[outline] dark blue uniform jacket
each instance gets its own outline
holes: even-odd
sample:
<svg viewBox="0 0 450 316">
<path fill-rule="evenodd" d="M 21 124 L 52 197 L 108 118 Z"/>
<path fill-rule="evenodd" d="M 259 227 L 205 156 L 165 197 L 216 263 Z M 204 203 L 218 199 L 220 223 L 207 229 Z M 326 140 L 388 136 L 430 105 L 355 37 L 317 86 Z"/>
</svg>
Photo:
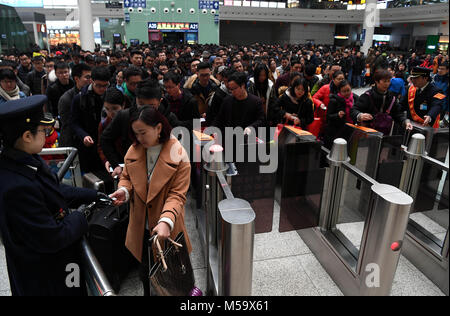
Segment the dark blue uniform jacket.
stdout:
<svg viewBox="0 0 450 316">
<path fill-rule="evenodd" d="M 86 219 L 80 212 L 67 213 L 69 208 L 75 208 L 82 204 L 92 202 L 96 197 L 96 191 L 86 189 L 76 188 L 59 183 L 56 176 L 48 168 L 44 161 L 37 155 L 30 155 L 18 150 L 6 148 L 0 156 L 0 230 L 5 250 L 12 295 L 84 295 L 86 291 L 81 272 L 82 267 L 80 263 L 80 242 L 83 235 L 87 232 L 88 226 Z M 66 269 L 69 263 L 76 263 L 80 268 L 80 287 L 66 287 L 66 279 L 75 280 L 69 276 L 74 270 Z M 65 211 L 68 215 L 61 219 L 57 219 L 58 214 Z"/>
</svg>

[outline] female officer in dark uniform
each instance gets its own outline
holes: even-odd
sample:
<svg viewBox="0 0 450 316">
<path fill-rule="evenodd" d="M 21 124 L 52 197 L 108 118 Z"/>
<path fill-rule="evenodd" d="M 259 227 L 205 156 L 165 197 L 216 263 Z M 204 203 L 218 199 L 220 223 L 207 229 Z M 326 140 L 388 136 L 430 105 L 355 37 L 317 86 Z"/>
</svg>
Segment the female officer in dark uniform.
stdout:
<svg viewBox="0 0 450 316">
<path fill-rule="evenodd" d="M 5 102 L 0 108 L 0 133 L 3 144 L 3 149 L 0 155 L 0 230 L 5 250 L 12 295 L 86 295 L 86 289 L 81 272 L 80 247 L 80 240 L 87 231 L 88 226 L 83 206 L 69 214 L 69 208 L 75 208 L 84 203 L 89 203 L 97 199 L 97 191 L 72 187 L 61 184 L 38 155 L 44 146 L 46 134 L 53 121 L 46 120 L 41 109 L 47 98 L 41 94 L 27 98 Z M 71 286 L 77 276 L 71 273 L 77 273 L 75 266 L 80 268 L 79 286 L 68 287 L 65 280 Z"/>
</svg>

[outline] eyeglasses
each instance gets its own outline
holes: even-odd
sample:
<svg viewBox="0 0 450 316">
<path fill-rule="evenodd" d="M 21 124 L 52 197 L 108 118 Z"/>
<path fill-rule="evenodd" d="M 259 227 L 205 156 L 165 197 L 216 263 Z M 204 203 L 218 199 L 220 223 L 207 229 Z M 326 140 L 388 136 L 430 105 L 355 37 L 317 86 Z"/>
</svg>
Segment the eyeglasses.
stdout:
<svg viewBox="0 0 450 316">
<path fill-rule="evenodd" d="M 45 127 L 47 128 L 39 129 L 38 128 L 37 132 L 44 132 L 44 133 L 46 137 L 50 136 L 53 130 L 53 128 L 51 127 Z"/>
<path fill-rule="evenodd" d="M 94 82 L 94 86 L 97 88 L 108 88 L 110 85 L 110 83 L 105 84 L 101 84 Z"/>
</svg>

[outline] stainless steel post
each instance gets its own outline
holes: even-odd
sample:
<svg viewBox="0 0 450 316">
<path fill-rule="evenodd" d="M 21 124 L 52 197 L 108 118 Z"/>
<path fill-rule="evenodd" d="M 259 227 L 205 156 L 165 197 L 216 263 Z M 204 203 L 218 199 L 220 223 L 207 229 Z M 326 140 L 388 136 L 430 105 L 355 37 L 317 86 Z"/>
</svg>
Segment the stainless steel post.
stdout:
<svg viewBox="0 0 450 316">
<path fill-rule="evenodd" d="M 253 261 L 254 240 L 255 226 L 254 222 L 256 215 L 248 202 L 244 200 L 234 198 L 224 200 L 219 203 L 219 210 L 221 218 L 222 230 L 219 251 L 219 295 L 224 296 L 250 296 L 252 289 Z"/>
<path fill-rule="evenodd" d="M 218 290 L 219 277 L 218 268 L 218 227 L 219 223 L 218 218 L 218 204 L 221 197 L 221 189 L 218 187 L 217 174 L 226 171 L 225 165 L 223 162 L 223 148 L 219 145 L 212 145 L 209 149 L 209 161 L 204 165 L 205 173 L 205 208 L 206 212 L 205 225 L 205 249 L 207 268 L 207 291 L 209 295 L 217 295 L 219 291 Z"/>
<path fill-rule="evenodd" d="M 334 143 L 331 151 L 327 158 L 330 165 L 326 172 L 325 184 L 320 221 L 319 225 L 324 232 L 335 227 L 338 219 L 340 202 L 342 193 L 345 169 L 342 167 L 342 163 L 350 160 L 347 153 L 347 143 L 343 138 L 334 139 Z"/>
<path fill-rule="evenodd" d="M 399 189 L 406 193 L 415 199 L 420 185 L 420 177 L 422 172 L 423 164 L 423 160 L 422 158 L 425 153 L 425 136 L 421 134 L 417 133 L 412 136 L 409 144 L 407 150 L 405 150 L 405 154 L 407 158 L 403 168 L 401 180 Z"/>
<path fill-rule="evenodd" d="M 358 270 L 360 277 L 360 295 L 368 296 L 389 295 L 397 267 L 408 223 L 410 209 L 413 202 L 411 197 L 397 188 L 390 185 L 382 184 L 376 184 L 371 187 L 372 193 L 368 219 L 365 224 L 365 233 L 361 244 L 360 255 Z"/>
<path fill-rule="evenodd" d="M 82 243 L 82 257 L 84 264 L 84 270 L 86 274 L 86 282 L 91 293 L 95 296 L 116 296 L 116 295 L 93 252 L 85 238 L 83 238 Z"/>
</svg>

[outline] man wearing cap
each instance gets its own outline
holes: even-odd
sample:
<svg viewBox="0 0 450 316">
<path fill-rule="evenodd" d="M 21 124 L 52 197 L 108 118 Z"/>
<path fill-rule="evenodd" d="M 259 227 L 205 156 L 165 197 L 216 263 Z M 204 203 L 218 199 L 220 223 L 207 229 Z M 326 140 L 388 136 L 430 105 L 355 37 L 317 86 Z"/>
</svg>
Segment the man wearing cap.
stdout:
<svg viewBox="0 0 450 316">
<path fill-rule="evenodd" d="M 8 101 L 0 107 L 0 138 L 4 147 L 0 157 L 0 232 L 4 245 L 12 296 L 23 296 L 86 295 L 86 289 L 81 268 L 80 240 L 88 230 L 87 213 L 86 208 L 79 205 L 90 203 L 106 195 L 99 194 L 94 190 L 71 187 L 60 183 L 55 174 L 53 174 L 39 155 L 45 143 L 46 137 L 54 123 L 53 119 L 46 119 L 42 110 L 47 98 L 41 94 L 24 99 Z M 70 212 L 70 209 L 78 207 L 77 211 Z M 67 283 L 68 278 L 73 281 Z M 75 271 L 72 277 L 68 276 Z"/>
<path fill-rule="evenodd" d="M 444 104 L 445 96 L 441 90 L 435 86 L 435 84 L 430 82 L 430 69 L 422 67 L 414 67 L 411 72 L 410 77 L 413 84 L 409 88 L 407 95 L 402 100 L 402 108 L 408 113 L 408 118 L 425 126 L 431 126 L 438 129 L 440 119 L 439 115 Z"/>
</svg>

